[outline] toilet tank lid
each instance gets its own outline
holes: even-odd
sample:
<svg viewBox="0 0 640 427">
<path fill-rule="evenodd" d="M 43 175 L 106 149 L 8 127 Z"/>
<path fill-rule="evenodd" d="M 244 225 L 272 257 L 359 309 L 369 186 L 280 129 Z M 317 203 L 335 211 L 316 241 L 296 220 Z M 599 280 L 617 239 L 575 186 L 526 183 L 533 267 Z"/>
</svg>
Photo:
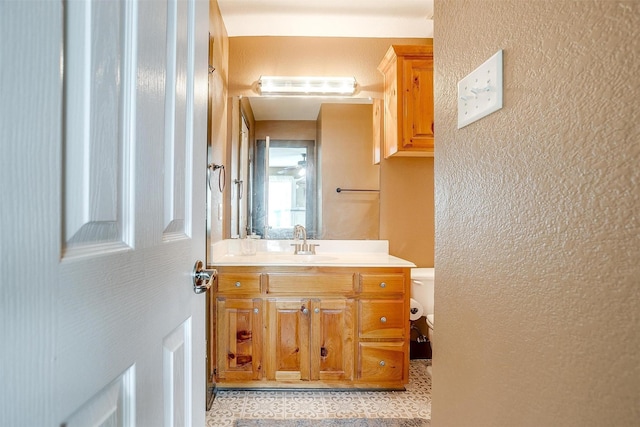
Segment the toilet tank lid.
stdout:
<svg viewBox="0 0 640 427">
<path fill-rule="evenodd" d="M 412 268 L 411 271 L 411 278 L 414 279 L 418 280 L 423 279 L 425 280 L 434 279 L 435 272 L 435 268 Z"/>
</svg>

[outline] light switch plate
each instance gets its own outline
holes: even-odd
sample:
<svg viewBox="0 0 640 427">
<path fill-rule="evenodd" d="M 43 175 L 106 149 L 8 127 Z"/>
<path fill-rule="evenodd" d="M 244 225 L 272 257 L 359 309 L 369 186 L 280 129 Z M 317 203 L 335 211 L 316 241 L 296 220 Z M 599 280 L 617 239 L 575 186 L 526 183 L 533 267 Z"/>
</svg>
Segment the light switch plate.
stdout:
<svg viewBox="0 0 640 427">
<path fill-rule="evenodd" d="M 502 108 L 503 90 L 503 80 L 502 76 L 503 64 L 503 57 L 502 50 L 499 51 L 477 68 L 458 82 L 458 129 L 463 127 Z"/>
</svg>

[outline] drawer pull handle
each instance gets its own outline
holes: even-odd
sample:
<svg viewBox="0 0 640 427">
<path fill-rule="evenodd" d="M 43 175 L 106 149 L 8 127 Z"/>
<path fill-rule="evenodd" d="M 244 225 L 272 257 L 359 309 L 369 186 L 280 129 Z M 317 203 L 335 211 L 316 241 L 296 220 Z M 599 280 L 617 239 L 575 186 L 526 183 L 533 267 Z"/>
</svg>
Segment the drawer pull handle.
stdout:
<svg viewBox="0 0 640 427">
<path fill-rule="evenodd" d="M 385 288 L 386 287 L 386 283 L 385 282 L 381 282 L 379 286 L 382 288 Z"/>
<path fill-rule="evenodd" d="M 238 280 L 235 284 L 235 286 L 239 288 L 240 286 L 241 288 L 241 284 Z"/>
<path fill-rule="evenodd" d="M 387 318 L 383 316 L 383 317 L 380 318 L 380 322 L 382 323 L 386 323 L 387 322 Z"/>
<path fill-rule="evenodd" d="M 379 365 L 383 367 L 384 366 L 386 365 L 385 361 L 383 360 L 382 359 L 379 363 Z"/>
</svg>

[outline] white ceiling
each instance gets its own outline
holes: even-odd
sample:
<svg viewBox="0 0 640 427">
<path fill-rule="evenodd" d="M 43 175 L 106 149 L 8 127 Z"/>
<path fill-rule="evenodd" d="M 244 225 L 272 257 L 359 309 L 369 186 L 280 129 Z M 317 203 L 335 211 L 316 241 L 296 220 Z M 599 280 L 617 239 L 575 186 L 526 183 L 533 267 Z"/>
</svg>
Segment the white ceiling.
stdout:
<svg viewBox="0 0 640 427">
<path fill-rule="evenodd" d="M 230 37 L 243 36 L 290 36 L 343 37 L 376 37 L 423 38 L 433 36 L 433 0 L 217 0 L 229 38 Z"/>
<path fill-rule="evenodd" d="M 220 11 L 229 37 L 250 36 L 286 36 L 398 38 L 433 38 L 433 0 L 218 0 Z M 316 120 L 319 111 L 321 100 L 308 98 L 303 99 L 251 97 L 251 103 L 256 120 Z M 333 100 L 338 103 L 345 100 Z"/>
</svg>

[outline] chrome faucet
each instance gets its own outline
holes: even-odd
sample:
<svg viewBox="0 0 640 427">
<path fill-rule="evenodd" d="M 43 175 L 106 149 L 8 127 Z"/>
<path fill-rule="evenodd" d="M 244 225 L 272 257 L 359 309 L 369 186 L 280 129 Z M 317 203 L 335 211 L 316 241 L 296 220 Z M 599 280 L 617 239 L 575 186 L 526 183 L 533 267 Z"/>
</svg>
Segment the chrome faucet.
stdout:
<svg viewBox="0 0 640 427">
<path fill-rule="evenodd" d="M 299 241 L 301 235 L 303 243 L 297 242 L 291 245 L 295 247 L 294 254 L 305 255 L 315 255 L 315 247 L 320 246 L 317 244 L 307 244 L 307 235 L 306 230 L 304 226 L 298 224 L 294 226 L 293 235 L 294 241 Z"/>
<path fill-rule="evenodd" d="M 307 238 L 306 234 L 306 230 L 304 226 L 298 224 L 294 226 L 293 233 L 293 238 L 296 239 L 300 239 L 300 233 L 302 233 L 303 244 L 306 244 L 306 238 Z"/>
</svg>

